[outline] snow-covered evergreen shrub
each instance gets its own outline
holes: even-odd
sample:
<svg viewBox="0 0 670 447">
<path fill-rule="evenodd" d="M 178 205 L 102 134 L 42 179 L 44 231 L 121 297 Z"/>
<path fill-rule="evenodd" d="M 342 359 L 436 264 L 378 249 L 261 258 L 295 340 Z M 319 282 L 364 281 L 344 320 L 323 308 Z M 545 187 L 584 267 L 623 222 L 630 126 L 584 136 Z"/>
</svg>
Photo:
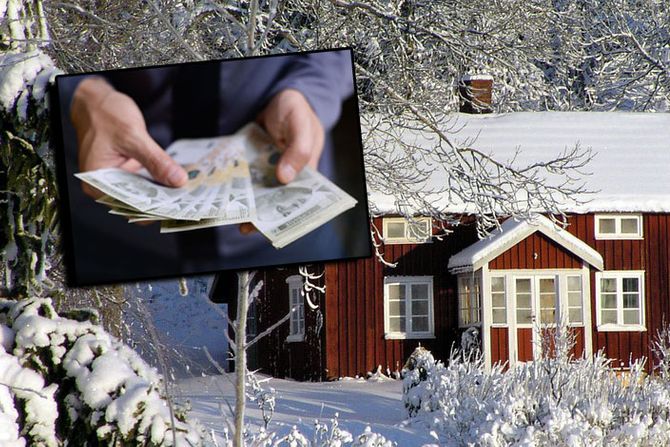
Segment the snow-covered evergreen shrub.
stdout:
<svg viewBox="0 0 670 447">
<path fill-rule="evenodd" d="M 186 421 L 184 413 L 178 411 L 171 415 L 168 401 L 161 392 L 161 376 L 131 349 L 93 323 L 68 319 L 58 316 L 49 299 L 34 298 L 17 302 L 0 299 L 0 382 L 9 386 L 0 388 L 0 425 L 2 436 L 16 445 L 36 445 L 55 446 L 68 445 L 151 446 L 174 445 L 173 434 L 177 445 L 198 445 L 202 442 L 200 428 Z"/>
<path fill-rule="evenodd" d="M 557 333 L 554 354 L 531 363 L 520 364 L 508 371 L 496 366 L 486 372 L 482 360 L 453 353 L 446 364 L 437 361 L 425 350 L 413 354 L 415 369 L 410 362 L 405 372 L 403 400 L 413 423 L 425 424 L 439 435 L 441 445 L 515 446 L 519 445 L 560 446 L 621 445 L 652 446 L 670 445 L 670 381 L 666 375 L 646 375 L 643 361 L 634 363 L 625 375 L 617 374 L 602 353 L 590 358 L 573 359 L 569 353 L 569 336 Z"/>
<path fill-rule="evenodd" d="M 52 160 L 48 150 L 49 120 L 46 114 L 47 104 L 46 92 L 49 84 L 58 72 L 50 58 L 37 48 L 26 52 L 16 52 L 10 51 L 0 55 L 0 192 L 0 264 L 2 268 L 0 280 L 0 290 L 12 295 L 27 295 L 30 289 L 39 288 L 49 268 L 49 256 L 53 254 L 55 237 L 53 230 L 56 224 L 56 191 Z"/>
</svg>

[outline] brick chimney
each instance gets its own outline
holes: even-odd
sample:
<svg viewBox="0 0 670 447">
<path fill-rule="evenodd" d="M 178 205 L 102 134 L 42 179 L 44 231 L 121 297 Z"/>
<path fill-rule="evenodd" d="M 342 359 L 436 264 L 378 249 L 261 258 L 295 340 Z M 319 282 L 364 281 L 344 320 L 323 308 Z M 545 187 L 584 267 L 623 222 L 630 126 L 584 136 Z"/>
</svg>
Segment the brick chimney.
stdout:
<svg viewBox="0 0 670 447">
<path fill-rule="evenodd" d="M 489 75 L 477 74 L 479 75 L 464 75 L 459 82 L 459 90 L 460 104 L 459 111 L 463 113 L 480 114 L 492 112 L 492 98 L 493 78 Z"/>
</svg>

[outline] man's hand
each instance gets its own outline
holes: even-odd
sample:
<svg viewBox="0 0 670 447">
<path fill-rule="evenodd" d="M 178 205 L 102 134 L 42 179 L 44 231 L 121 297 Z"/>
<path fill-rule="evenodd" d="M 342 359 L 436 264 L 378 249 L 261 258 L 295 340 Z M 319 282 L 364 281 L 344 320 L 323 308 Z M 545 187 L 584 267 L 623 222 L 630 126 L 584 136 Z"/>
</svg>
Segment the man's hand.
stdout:
<svg viewBox="0 0 670 447">
<path fill-rule="evenodd" d="M 187 174 L 148 134 L 143 116 L 137 104 L 128 96 L 117 91 L 102 78 L 92 77 L 81 82 L 74 94 L 71 111 L 71 119 L 77 134 L 79 149 L 79 167 L 82 172 L 102 168 L 116 167 L 133 172 L 138 170 L 143 166 L 148 170 L 155 180 L 168 186 L 179 187 L 187 182 Z M 100 192 L 83 183 L 82 187 L 85 193 L 95 198 L 101 196 Z"/>
<path fill-rule="evenodd" d="M 306 164 L 316 169 L 323 148 L 324 140 L 324 131 L 321 122 L 305 98 L 298 90 L 286 89 L 274 96 L 267 106 L 259 116 L 258 120 L 274 140 L 276 144 L 283 152 L 277 167 L 277 177 L 280 182 L 285 184 L 291 182 Z"/>
</svg>

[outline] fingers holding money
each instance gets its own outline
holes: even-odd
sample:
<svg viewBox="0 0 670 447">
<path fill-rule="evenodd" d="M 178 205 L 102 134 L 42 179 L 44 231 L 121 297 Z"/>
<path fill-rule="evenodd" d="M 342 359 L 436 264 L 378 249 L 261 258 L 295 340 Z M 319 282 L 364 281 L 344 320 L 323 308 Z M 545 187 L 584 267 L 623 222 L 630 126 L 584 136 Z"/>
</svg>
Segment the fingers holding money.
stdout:
<svg viewBox="0 0 670 447">
<path fill-rule="evenodd" d="M 283 153 L 277 167 L 277 177 L 280 182 L 285 184 L 293 181 L 298 173 L 307 165 L 316 168 L 323 149 L 324 139 L 324 131 L 320 121 L 303 95 L 296 90 L 288 89 L 282 91 L 273 98 L 258 118 Z"/>
<path fill-rule="evenodd" d="M 116 167 L 132 172 L 137 171 L 142 166 L 146 167 L 156 181 L 168 186 L 177 187 L 184 185 L 187 180 L 187 174 L 175 161 L 170 158 L 148 133 L 142 112 L 132 98 L 116 90 L 101 77 L 90 77 L 80 83 L 74 94 L 71 111 L 71 119 L 76 131 L 79 148 L 79 166 L 82 171 Z M 96 189 L 83 184 L 84 193 L 98 198 L 102 194 Z"/>
</svg>

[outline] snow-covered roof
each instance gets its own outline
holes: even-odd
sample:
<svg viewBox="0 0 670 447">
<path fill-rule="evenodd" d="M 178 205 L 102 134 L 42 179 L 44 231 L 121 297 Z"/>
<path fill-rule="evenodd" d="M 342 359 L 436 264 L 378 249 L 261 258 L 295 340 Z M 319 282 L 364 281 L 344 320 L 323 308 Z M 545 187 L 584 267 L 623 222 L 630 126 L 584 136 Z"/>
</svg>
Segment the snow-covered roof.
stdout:
<svg viewBox="0 0 670 447">
<path fill-rule="evenodd" d="M 581 240 L 558 226 L 548 218 L 538 215 L 532 221 L 508 219 L 502 224 L 500 229 L 493 231 L 489 237 L 478 241 L 449 258 L 448 269 L 453 273 L 476 271 L 498 256 L 530 235 L 538 231 L 598 270 L 603 270 L 603 258 L 598 252 Z"/>
<path fill-rule="evenodd" d="M 499 161 L 507 162 L 513 158 L 518 147 L 520 152 L 513 165 L 519 167 L 554 158 L 577 143 L 583 148 L 592 148 L 593 158 L 583 170 L 592 175 L 584 176 L 586 188 L 595 193 L 576 198 L 590 201 L 584 204 L 565 203 L 564 212 L 584 213 L 591 212 L 670 212 L 670 113 L 586 112 L 515 112 L 517 113 L 476 115 L 456 114 L 451 127 L 460 130 L 451 136 L 453 143 L 469 146 L 490 154 Z M 396 208 L 392 196 L 371 190 L 371 202 L 382 212 L 393 212 Z M 429 147 L 435 146 L 435 141 L 430 135 L 416 131 L 404 131 L 402 138 L 409 143 Z M 441 204 L 447 212 L 468 212 L 467 204 L 448 203 Z M 428 184 L 444 185 L 442 174 L 428 178 Z"/>
</svg>

